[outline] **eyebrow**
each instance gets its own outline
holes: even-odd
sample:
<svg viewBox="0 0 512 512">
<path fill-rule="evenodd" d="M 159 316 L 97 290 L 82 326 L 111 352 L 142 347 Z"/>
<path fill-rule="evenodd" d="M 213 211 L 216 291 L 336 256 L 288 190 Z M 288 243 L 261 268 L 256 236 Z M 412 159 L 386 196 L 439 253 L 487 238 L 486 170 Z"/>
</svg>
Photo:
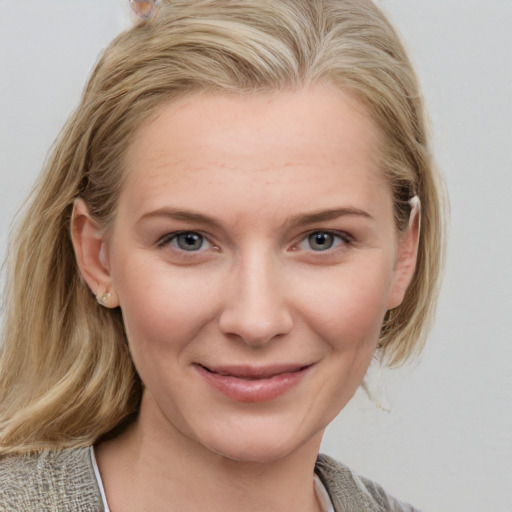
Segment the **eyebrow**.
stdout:
<svg viewBox="0 0 512 512">
<path fill-rule="evenodd" d="M 372 220 L 375 220 L 370 213 L 362 209 L 351 207 L 343 207 L 345 208 L 328 209 L 294 216 L 286 221 L 286 227 L 289 229 L 297 228 L 302 226 L 334 220 L 341 217 L 360 217 Z M 215 228 L 221 228 L 221 223 L 209 216 L 192 210 L 186 210 L 178 208 L 169 207 L 165 207 L 147 213 L 141 216 L 138 223 L 148 218 L 160 217 L 169 218 L 180 221 L 201 224 Z"/>
<path fill-rule="evenodd" d="M 140 222 L 148 218 L 160 217 L 169 218 L 175 220 L 206 225 L 211 227 L 220 228 L 221 224 L 210 216 L 191 210 L 187 210 L 170 207 L 165 207 L 147 213 L 141 216 L 138 222 Z"/>
<path fill-rule="evenodd" d="M 295 228 L 312 224 L 334 220 L 341 217 L 360 217 L 372 220 L 375 220 L 370 213 L 361 209 L 353 207 L 345 207 L 343 208 L 331 209 L 318 211 L 305 214 L 300 214 L 291 218 L 287 222 L 287 227 L 291 228 Z"/>
</svg>

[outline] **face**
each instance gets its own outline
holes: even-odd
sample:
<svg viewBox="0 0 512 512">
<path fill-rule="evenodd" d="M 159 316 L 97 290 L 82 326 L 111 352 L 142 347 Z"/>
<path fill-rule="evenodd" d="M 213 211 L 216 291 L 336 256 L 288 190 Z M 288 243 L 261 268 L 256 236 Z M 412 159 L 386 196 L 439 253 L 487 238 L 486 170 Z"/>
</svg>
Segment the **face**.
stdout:
<svg viewBox="0 0 512 512">
<path fill-rule="evenodd" d="M 121 307 L 135 365 L 145 386 L 142 414 L 155 419 L 155 427 L 232 459 L 252 461 L 274 460 L 290 453 L 318 437 L 349 400 L 361 382 L 372 357 L 386 311 L 400 304 L 406 284 L 407 236 L 399 237 L 394 226 L 392 197 L 379 167 L 379 139 L 374 125 L 354 100 L 328 85 L 303 90 L 248 96 L 198 95 L 170 103 L 140 129 L 127 155 L 127 173 L 114 222 L 103 243 L 102 258 L 109 277 L 105 284 Z"/>
</svg>

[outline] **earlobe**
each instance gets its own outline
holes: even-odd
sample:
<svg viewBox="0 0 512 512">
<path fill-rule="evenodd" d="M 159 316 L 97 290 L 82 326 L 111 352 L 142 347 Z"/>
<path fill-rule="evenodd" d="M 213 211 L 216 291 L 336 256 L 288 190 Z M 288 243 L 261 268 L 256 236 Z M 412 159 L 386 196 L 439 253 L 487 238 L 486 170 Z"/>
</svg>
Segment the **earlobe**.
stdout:
<svg viewBox="0 0 512 512">
<path fill-rule="evenodd" d="M 96 299 L 99 305 L 100 305 L 106 308 L 110 308 L 117 307 L 118 303 L 117 301 L 117 297 L 115 296 L 114 292 L 110 291 L 106 292 L 108 291 L 102 292 L 101 291 L 96 294 Z"/>
<path fill-rule="evenodd" d="M 415 272 L 418 252 L 421 220 L 421 206 L 418 198 L 415 196 L 411 202 L 411 210 L 407 232 L 401 235 L 398 242 L 397 253 L 391 290 L 388 303 L 388 309 L 394 309 L 400 305 L 411 282 Z"/>
<path fill-rule="evenodd" d="M 100 305 L 109 308 L 118 307 L 118 299 L 112 284 L 107 244 L 104 232 L 98 222 L 93 219 L 85 202 L 81 199 L 76 199 L 73 206 L 73 211 L 71 219 L 71 236 L 77 262 L 81 274 Z"/>
</svg>

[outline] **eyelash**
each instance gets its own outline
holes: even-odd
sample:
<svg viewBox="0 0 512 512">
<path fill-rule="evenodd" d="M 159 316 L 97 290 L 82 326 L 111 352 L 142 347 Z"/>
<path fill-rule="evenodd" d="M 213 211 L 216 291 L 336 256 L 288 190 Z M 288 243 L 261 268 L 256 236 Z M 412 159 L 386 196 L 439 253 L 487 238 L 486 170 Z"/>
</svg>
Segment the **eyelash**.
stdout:
<svg viewBox="0 0 512 512">
<path fill-rule="evenodd" d="M 353 240 L 347 233 L 333 230 L 324 230 L 318 229 L 305 233 L 301 238 L 298 243 L 294 244 L 291 250 L 296 251 L 300 249 L 314 253 L 329 253 L 341 246 L 350 244 Z M 158 240 L 157 247 L 163 247 L 170 245 L 178 252 L 192 254 L 202 252 L 201 249 L 205 250 L 204 245 L 207 244 L 206 249 L 213 249 L 218 250 L 218 247 L 213 244 L 205 235 L 197 231 L 180 231 L 167 234 Z M 185 235 L 195 237 L 200 237 L 201 241 L 201 245 L 195 250 L 188 250 L 179 246 L 179 237 Z M 324 249 L 315 250 L 311 247 L 312 239 L 316 236 L 332 237 L 332 244 Z M 309 248 L 304 248 L 300 246 L 305 243 L 309 243 Z M 320 237 L 317 241 L 320 242 Z"/>
</svg>

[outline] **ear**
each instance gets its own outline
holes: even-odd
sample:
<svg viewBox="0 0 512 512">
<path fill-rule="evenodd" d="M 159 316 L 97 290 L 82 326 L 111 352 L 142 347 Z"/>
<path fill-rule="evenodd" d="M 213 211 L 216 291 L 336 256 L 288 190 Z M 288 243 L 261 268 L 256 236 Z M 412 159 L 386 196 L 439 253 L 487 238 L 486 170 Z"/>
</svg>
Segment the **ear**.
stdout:
<svg viewBox="0 0 512 512">
<path fill-rule="evenodd" d="M 71 220 L 71 236 L 77 262 L 81 275 L 100 304 L 105 307 L 112 308 L 119 306 L 119 302 L 111 281 L 108 248 L 104 230 L 92 217 L 86 204 L 82 199 L 75 199 Z"/>
<path fill-rule="evenodd" d="M 388 302 L 388 309 L 393 309 L 399 306 L 402 302 L 408 287 L 413 279 L 416 266 L 419 242 L 421 218 L 421 206 L 418 198 L 416 196 L 411 202 L 412 207 L 409 219 L 409 224 L 406 232 L 399 234 L 397 249 L 397 254 L 391 286 L 391 290 Z"/>
</svg>

